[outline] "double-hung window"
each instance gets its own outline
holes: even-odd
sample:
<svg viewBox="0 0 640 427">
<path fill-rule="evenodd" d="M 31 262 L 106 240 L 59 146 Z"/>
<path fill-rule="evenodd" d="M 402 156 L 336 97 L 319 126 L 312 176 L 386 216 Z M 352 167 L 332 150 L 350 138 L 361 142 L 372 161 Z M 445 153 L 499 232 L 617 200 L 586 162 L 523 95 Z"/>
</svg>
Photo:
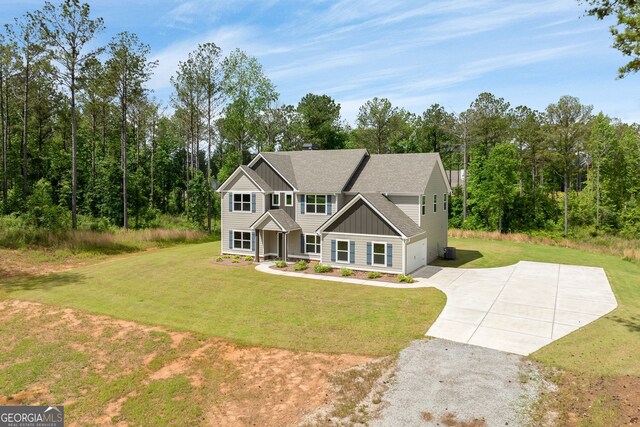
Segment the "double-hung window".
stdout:
<svg viewBox="0 0 640 427">
<path fill-rule="evenodd" d="M 437 211 L 437 194 L 434 194 L 433 197 L 433 212 L 436 213 Z"/>
<path fill-rule="evenodd" d="M 233 236 L 233 249 L 240 249 L 251 250 L 251 233 L 249 232 L 238 231 L 234 231 Z"/>
<path fill-rule="evenodd" d="M 373 266 L 386 266 L 386 243 L 377 243 L 373 242 Z"/>
<path fill-rule="evenodd" d="M 349 263 L 350 262 L 349 253 L 349 241 L 345 240 L 337 240 L 336 254 L 336 258 L 337 262 Z"/>
<path fill-rule="evenodd" d="M 233 211 L 235 212 L 239 211 L 240 212 L 251 212 L 251 193 L 233 193 Z"/>
<path fill-rule="evenodd" d="M 280 194 L 278 193 L 273 193 L 272 196 L 272 206 L 280 206 Z"/>
<path fill-rule="evenodd" d="M 448 210 L 448 194 L 446 193 L 444 194 L 443 195 L 443 209 L 446 213 Z"/>
<path fill-rule="evenodd" d="M 320 236 L 315 235 L 311 234 L 307 234 L 306 236 L 305 234 L 305 253 L 319 254 L 320 252 Z"/>
<path fill-rule="evenodd" d="M 421 214 L 424 215 L 425 215 L 426 211 L 426 195 L 422 195 L 421 198 Z"/>
<path fill-rule="evenodd" d="M 310 214 L 326 214 L 326 195 L 306 195 L 306 212 Z"/>
</svg>

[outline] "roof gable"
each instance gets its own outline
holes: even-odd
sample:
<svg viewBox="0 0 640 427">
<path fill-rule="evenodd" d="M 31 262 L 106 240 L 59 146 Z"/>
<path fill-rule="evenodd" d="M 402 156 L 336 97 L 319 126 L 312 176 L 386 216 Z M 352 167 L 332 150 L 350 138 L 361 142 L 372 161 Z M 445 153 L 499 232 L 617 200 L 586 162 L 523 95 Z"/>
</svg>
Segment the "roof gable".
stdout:
<svg viewBox="0 0 640 427">
<path fill-rule="evenodd" d="M 346 210 L 333 222 L 329 226 L 325 228 L 324 232 L 333 232 L 378 235 L 400 236 L 400 233 L 391 226 L 388 221 L 376 212 L 362 199 L 356 201 L 353 205 Z"/>
<path fill-rule="evenodd" d="M 244 165 L 240 165 L 222 185 L 218 188 L 217 192 L 229 191 L 234 188 L 242 177 L 246 177 L 253 186 L 258 190 L 264 192 L 271 192 L 272 190 L 270 186 L 253 170 Z M 243 188 L 240 190 L 247 190 L 247 188 Z"/>
</svg>

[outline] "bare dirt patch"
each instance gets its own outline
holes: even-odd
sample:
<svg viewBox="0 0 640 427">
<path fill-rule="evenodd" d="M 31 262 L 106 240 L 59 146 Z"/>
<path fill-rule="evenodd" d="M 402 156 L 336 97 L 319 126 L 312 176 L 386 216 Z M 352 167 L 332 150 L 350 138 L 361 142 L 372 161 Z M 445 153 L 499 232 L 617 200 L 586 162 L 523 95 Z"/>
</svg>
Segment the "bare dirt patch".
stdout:
<svg viewBox="0 0 640 427">
<path fill-rule="evenodd" d="M 64 403 L 68 405 L 67 413 L 69 424 L 128 425 L 147 425 L 170 424 L 179 425 L 272 426 L 295 425 L 310 413 L 332 402 L 337 393 L 331 381 L 337 374 L 372 361 L 372 357 L 294 352 L 288 350 L 239 347 L 219 339 L 203 337 L 69 309 L 57 308 L 25 301 L 0 300 L 0 385 L 0 404 L 41 404 Z"/>
<path fill-rule="evenodd" d="M 280 268 L 274 265 L 270 268 L 277 270 L 307 274 L 311 274 L 355 279 L 391 283 L 398 283 L 397 276 L 393 274 L 381 273 L 381 277 L 370 279 L 368 276 L 369 272 L 360 270 L 351 270 L 351 275 L 347 276 L 343 276 L 340 268 L 334 268 L 330 271 L 325 273 L 318 273 L 314 271 L 313 267 L 319 263 L 316 261 L 312 261 L 308 263 L 308 268 L 297 272 L 294 268 L 294 264 L 287 264 L 287 267 Z"/>
<path fill-rule="evenodd" d="M 90 262 L 86 259 L 80 259 L 71 255 L 58 255 L 53 251 L 44 249 L 40 250 L 20 250 L 0 249 L 0 259 L 2 259 L 0 266 L 0 279 L 7 278 L 40 276 L 56 272 L 65 271 L 85 265 Z"/>
<path fill-rule="evenodd" d="M 631 376 L 615 377 L 589 377 L 566 372 L 554 372 L 553 379 L 558 389 L 543 396 L 537 416 L 540 425 L 562 425 L 572 427 L 586 425 L 600 426 L 627 425 L 640 425 L 640 378 Z"/>
</svg>

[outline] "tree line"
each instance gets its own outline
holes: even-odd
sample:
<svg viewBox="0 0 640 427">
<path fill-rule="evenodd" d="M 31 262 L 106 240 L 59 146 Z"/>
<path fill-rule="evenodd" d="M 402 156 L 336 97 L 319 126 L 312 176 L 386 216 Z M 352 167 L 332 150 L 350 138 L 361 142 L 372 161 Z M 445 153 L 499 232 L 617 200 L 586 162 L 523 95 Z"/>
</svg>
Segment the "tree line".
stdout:
<svg viewBox="0 0 640 427">
<path fill-rule="evenodd" d="M 366 148 L 372 153 L 440 152 L 447 170 L 465 170 L 465 179 L 456 187 L 450 205 L 452 226 L 506 231 L 559 230 L 567 234 L 571 227 L 637 235 L 640 227 L 638 202 L 640 154 L 638 127 L 592 112 L 592 108 L 567 95 L 540 112 L 522 105 L 513 107 L 504 99 L 482 92 L 465 111 L 454 113 L 437 104 L 416 115 L 384 98 L 373 98 L 360 107 L 354 127 L 342 119 L 340 105 L 328 95 L 307 93 L 296 105 L 281 104 L 277 90 L 257 59 L 238 49 L 226 54 L 212 42 L 199 45 L 178 67 L 171 80 L 173 91 L 169 106 L 159 102 L 145 85 L 156 67 L 149 46 L 131 32 L 116 33 L 107 45 L 91 50 L 97 34 L 107 30 L 102 19 L 91 15 L 90 6 L 77 0 L 65 0 L 57 6 L 47 1 L 42 9 L 17 18 L 0 33 L 0 121 L 2 140 L 2 190 L 0 213 L 24 219 L 30 225 L 55 229 L 154 226 L 162 214 L 185 217 L 198 226 L 212 231 L 220 209 L 215 187 L 259 151 L 298 150 L 309 144 L 319 149 Z"/>
</svg>

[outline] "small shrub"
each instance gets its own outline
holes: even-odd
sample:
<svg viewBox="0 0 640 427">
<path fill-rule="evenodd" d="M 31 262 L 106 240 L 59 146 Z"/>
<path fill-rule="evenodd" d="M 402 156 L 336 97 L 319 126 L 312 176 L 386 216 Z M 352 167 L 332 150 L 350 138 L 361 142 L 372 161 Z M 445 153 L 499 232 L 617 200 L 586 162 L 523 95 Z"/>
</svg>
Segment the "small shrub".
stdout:
<svg viewBox="0 0 640 427">
<path fill-rule="evenodd" d="M 274 263 L 277 268 L 284 268 L 288 265 L 287 264 L 285 261 L 281 261 L 282 260 L 278 261 L 274 261 L 276 262 Z"/>
<path fill-rule="evenodd" d="M 314 267 L 314 272 L 319 273 L 327 273 L 332 271 L 332 267 L 328 265 L 322 264 L 316 264 Z"/>
<path fill-rule="evenodd" d="M 234 260 L 238 260 L 242 257 L 238 254 L 237 254 L 236 255 L 235 254 L 233 258 Z"/>
<path fill-rule="evenodd" d="M 376 271 L 372 271 L 367 274 L 368 279 L 376 279 L 382 277 L 382 275 L 381 273 Z"/>
<path fill-rule="evenodd" d="M 234 258 L 232 261 L 232 263 L 239 263 L 239 259 Z"/>
<path fill-rule="evenodd" d="M 345 277 L 353 275 L 353 271 L 351 269 L 345 268 L 341 268 L 340 271 L 341 276 L 345 276 Z"/>
<path fill-rule="evenodd" d="M 223 257 L 221 256 L 217 257 L 216 260 L 217 262 L 221 262 L 223 261 Z"/>
<path fill-rule="evenodd" d="M 252 262 L 254 259 L 254 257 L 252 256 L 245 256 L 244 259 L 244 261 Z"/>
<path fill-rule="evenodd" d="M 223 256 L 224 259 L 229 259 L 230 257 L 230 255 L 226 254 L 224 255 Z"/>
<path fill-rule="evenodd" d="M 294 271 L 302 271 L 307 269 L 308 267 L 308 263 L 305 261 L 303 260 L 299 260 L 294 266 Z"/>
<path fill-rule="evenodd" d="M 403 274 L 399 274 L 398 276 L 397 274 L 397 279 L 399 282 L 408 283 L 413 283 L 414 281 L 414 280 L 411 276 L 407 276 Z"/>
</svg>

